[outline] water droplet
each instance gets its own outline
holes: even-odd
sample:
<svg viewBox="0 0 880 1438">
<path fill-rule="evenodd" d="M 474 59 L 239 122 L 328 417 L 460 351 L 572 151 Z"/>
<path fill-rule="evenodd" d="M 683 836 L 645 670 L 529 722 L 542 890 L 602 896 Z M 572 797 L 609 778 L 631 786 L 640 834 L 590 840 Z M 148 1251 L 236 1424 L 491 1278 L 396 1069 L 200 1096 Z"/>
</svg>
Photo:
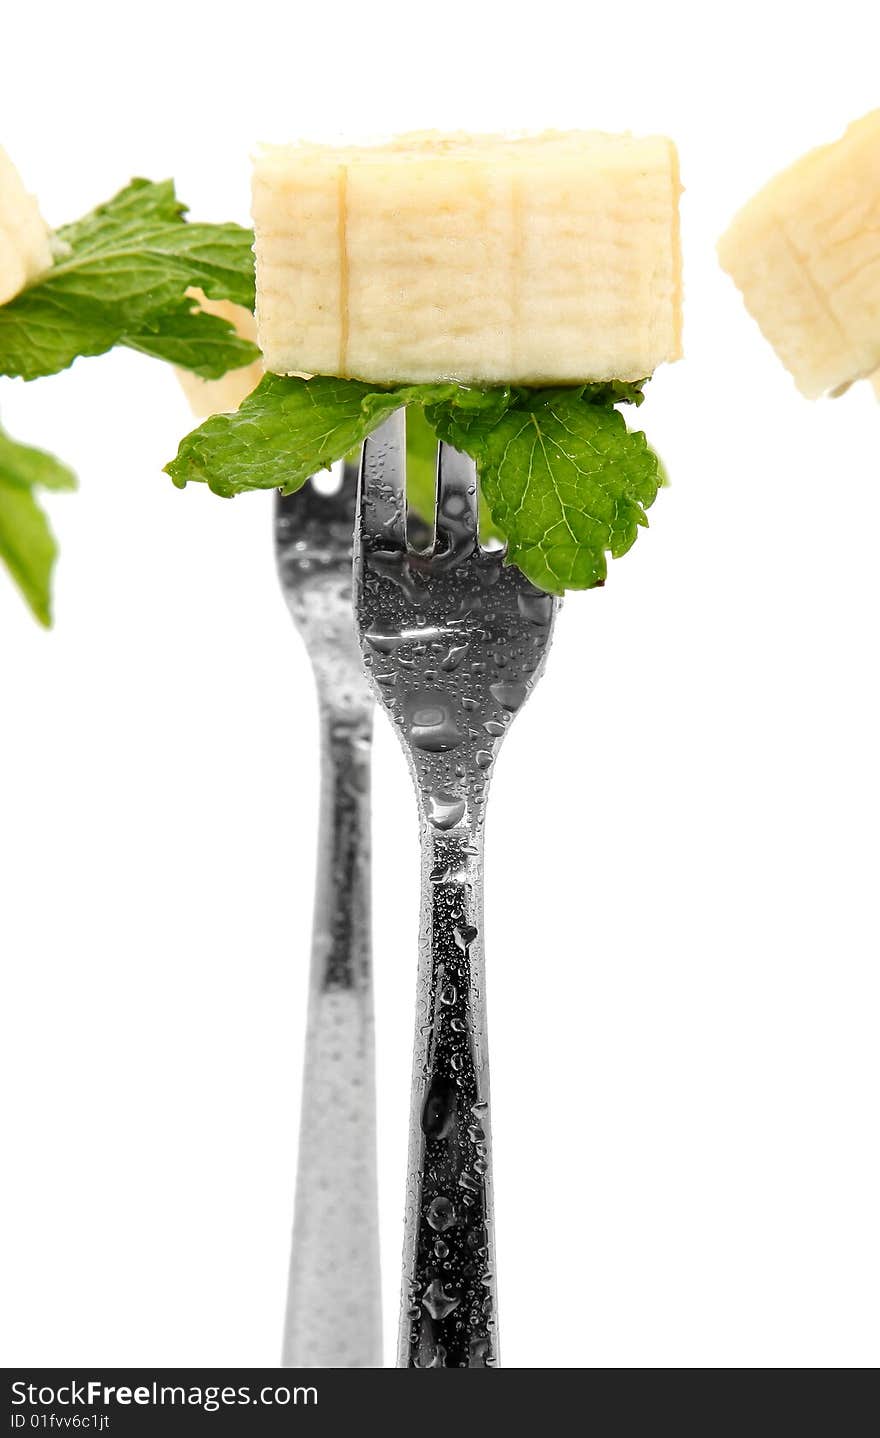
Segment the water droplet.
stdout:
<svg viewBox="0 0 880 1438">
<path fill-rule="evenodd" d="M 455 941 L 458 947 L 465 951 L 469 948 L 476 938 L 478 934 L 478 928 L 468 925 L 459 925 L 454 928 L 454 935 Z"/>
<path fill-rule="evenodd" d="M 448 1078 L 436 1076 L 433 1080 L 424 1100 L 421 1117 L 421 1127 L 426 1136 L 431 1139 L 441 1139 L 447 1136 L 454 1126 L 456 1117 L 455 1108 L 456 1088 L 454 1083 Z"/>
<path fill-rule="evenodd" d="M 397 672 L 393 672 L 388 674 L 376 675 L 376 682 L 383 686 L 393 686 L 397 681 Z"/>
<path fill-rule="evenodd" d="M 482 1176 L 488 1171 L 489 1165 L 485 1158 L 479 1157 L 474 1160 L 473 1166 L 476 1173 Z"/>
<path fill-rule="evenodd" d="M 515 712 L 524 702 L 527 692 L 526 687 L 523 683 L 507 682 L 498 682 L 490 686 L 490 693 L 502 707 L 510 712 Z"/>
<path fill-rule="evenodd" d="M 444 1196 L 439 1196 L 433 1199 L 426 1212 L 426 1218 L 429 1225 L 435 1232 L 443 1232 L 453 1226 L 456 1220 L 454 1207 L 448 1198 Z"/>
<path fill-rule="evenodd" d="M 475 763 L 481 768 L 487 768 L 491 765 L 493 756 L 489 750 L 478 750 L 475 755 Z"/>
<path fill-rule="evenodd" d="M 467 1027 L 465 1021 L 458 1017 L 453 1017 L 450 1022 L 450 1027 L 456 1032 L 465 1032 Z"/>
<path fill-rule="evenodd" d="M 485 731 L 494 737 L 498 737 L 504 734 L 505 730 L 505 725 L 497 721 L 492 720 L 485 723 L 483 727 Z"/>
<path fill-rule="evenodd" d="M 468 643 L 458 645 L 452 645 L 442 663 L 441 668 L 446 671 L 451 671 L 457 668 L 468 649 Z"/>
<path fill-rule="evenodd" d="M 440 999 L 441 1004 L 448 1006 L 455 1004 L 457 997 L 457 990 L 455 985 L 448 981 L 441 990 Z"/>
<path fill-rule="evenodd" d="M 520 613 L 530 623 L 545 626 L 549 625 L 552 617 L 553 607 L 553 600 L 549 594 L 521 592 L 517 597 L 517 602 Z"/>
<path fill-rule="evenodd" d="M 378 652 L 382 654 L 390 654 L 403 642 L 401 634 L 398 630 L 387 628 L 388 629 L 377 628 L 367 632 L 366 637 L 367 642 Z"/>
<path fill-rule="evenodd" d="M 436 1257 L 442 1259 L 448 1256 L 449 1252 L 449 1246 L 441 1239 L 439 1238 L 434 1241 L 433 1249 Z"/>
<path fill-rule="evenodd" d="M 464 1058 L 461 1054 L 455 1053 L 450 1060 L 450 1066 L 454 1072 L 461 1072 L 464 1066 Z"/>
<path fill-rule="evenodd" d="M 472 1142 L 479 1143 L 486 1137 L 483 1129 L 479 1124 L 474 1124 L 469 1127 L 467 1131 L 468 1135 Z"/>
<path fill-rule="evenodd" d="M 446 1291 L 440 1279 L 436 1277 L 427 1287 L 422 1297 L 422 1304 L 432 1318 L 440 1322 L 454 1311 L 460 1302 L 460 1295 L 453 1291 Z"/>
<path fill-rule="evenodd" d="M 446 696 L 440 691 L 425 690 L 411 697 L 407 704 L 409 725 L 413 742 L 416 746 L 429 752 L 445 752 L 457 746 L 463 737 L 452 713 Z"/>
<path fill-rule="evenodd" d="M 488 1111 L 488 1101 L 477 1101 L 471 1108 L 471 1113 L 476 1117 L 480 1117 Z"/>
<path fill-rule="evenodd" d="M 417 1368 L 432 1369 L 446 1368 L 446 1363 L 447 1351 L 443 1345 L 437 1344 L 431 1357 L 429 1362 L 420 1357 L 416 1361 Z"/>
<path fill-rule="evenodd" d="M 460 1188 L 472 1193 L 479 1192 L 479 1184 L 470 1173 L 464 1170 L 459 1177 L 458 1183 Z"/>
<path fill-rule="evenodd" d="M 441 830 L 447 830 L 456 826 L 461 820 L 465 812 L 466 804 L 465 800 L 445 791 L 439 791 L 428 796 L 427 805 L 428 819 L 433 826 Z"/>
<path fill-rule="evenodd" d="M 469 1345 L 469 1355 L 468 1368 L 478 1368 L 487 1366 L 489 1359 L 489 1343 L 487 1338 L 472 1338 Z"/>
</svg>

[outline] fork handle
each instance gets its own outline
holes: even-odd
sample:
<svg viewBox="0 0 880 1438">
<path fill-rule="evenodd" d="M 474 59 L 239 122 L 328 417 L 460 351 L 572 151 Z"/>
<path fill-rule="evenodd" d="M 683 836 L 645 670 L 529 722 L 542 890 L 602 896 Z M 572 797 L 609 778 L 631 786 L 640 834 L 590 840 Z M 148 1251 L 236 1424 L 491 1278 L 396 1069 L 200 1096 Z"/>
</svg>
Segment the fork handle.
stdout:
<svg viewBox="0 0 880 1438">
<path fill-rule="evenodd" d="M 321 785 L 317 873 L 295 1206 L 282 1365 L 295 1368 L 380 1368 L 382 1353 L 375 1112 L 374 1034 L 370 924 L 370 778 L 372 703 L 366 704 L 343 714 L 321 705 Z"/>
<path fill-rule="evenodd" d="M 398 1367 L 487 1367 L 497 1363 L 496 1294 L 482 908 L 482 829 L 469 834 L 438 831 L 422 820 L 422 903 L 400 1336 Z"/>
</svg>

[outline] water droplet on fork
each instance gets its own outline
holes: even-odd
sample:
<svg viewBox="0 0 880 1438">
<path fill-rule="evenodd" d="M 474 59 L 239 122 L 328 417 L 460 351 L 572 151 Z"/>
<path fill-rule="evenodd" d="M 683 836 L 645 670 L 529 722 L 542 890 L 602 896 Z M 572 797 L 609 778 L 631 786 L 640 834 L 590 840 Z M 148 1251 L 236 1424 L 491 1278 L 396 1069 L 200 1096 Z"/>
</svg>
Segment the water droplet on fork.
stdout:
<svg viewBox="0 0 880 1438">
<path fill-rule="evenodd" d="M 444 671 L 452 671 L 457 668 L 468 649 L 468 643 L 451 646 L 446 656 L 442 662 L 441 667 Z"/>
<path fill-rule="evenodd" d="M 454 1082 L 447 1078 L 438 1076 L 433 1080 L 424 1100 L 421 1117 L 421 1127 L 426 1136 L 431 1139 L 441 1139 L 447 1136 L 455 1125 L 456 1113 L 455 1109 L 456 1089 Z"/>
<path fill-rule="evenodd" d="M 376 651 L 382 654 L 390 654 L 403 642 L 399 630 L 375 628 L 366 633 L 366 640 Z"/>
<path fill-rule="evenodd" d="M 442 830 L 447 830 L 456 826 L 461 820 L 464 815 L 466 807 L 465 800 L 445 791 L 439 791 L 428 796 L 427 803 L 427 812 L 430 823 L 435 827 Z"/>
<path fill-rule="evenodd" d="M 525 684 L 514 682 L 498 682 L 490 686 L 490 692 L 502 708 L 510 712 L 514 712 L 520 708 L 526 697 L 527 692 Z"/>
<path fill-rule="evenodd" d="M 427 1287 L 422 1297 L 422 1304 L 433 1319 L 441 1321 L 454 1311 L 461 1301 L 460 1295 L 453 1290 L 446 1291 L 440 1279 L 436 1277 Z"/>
<path fill-rule="evenodd" d="M 442 692 L 426 690 L 413 695 L 408 703 L 408 717 L 412 741 L 418 747 L 429 752 L 444 752 L 454 748 L 462 742 L 462 734 L 451 711 L 448 699 Z"/>
<path fill-rule="evenodd" d="M 433 1199 L 426 1212 L 427 1223 L 436 1232 L 443 1232 L 453 1226 L 456 1220 L 454 1208 L 449 1199 L 443 1196 L 439 1196 Z"/>
<path fill-rule="evenodd" d="M 552 618 L 553 606 L 553 601 L 551 596 L 547 594 L 522 592 L 517 595 L 517 604 L 521 615 L 531 623 L 548 627 Z"/>
</svg>

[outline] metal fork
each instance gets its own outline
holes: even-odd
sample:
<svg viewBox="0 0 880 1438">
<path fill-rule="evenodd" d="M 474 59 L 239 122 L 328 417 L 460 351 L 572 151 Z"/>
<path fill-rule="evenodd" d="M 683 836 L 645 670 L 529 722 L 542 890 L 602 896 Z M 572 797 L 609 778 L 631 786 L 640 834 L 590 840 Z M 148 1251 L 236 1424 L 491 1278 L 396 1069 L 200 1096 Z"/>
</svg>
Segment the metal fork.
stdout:
<svg viewBox="0 0 880 1438">
<path fill-rule="evenodd" d="M 543 669 L 558 603 L 534 587 L 497 552 L 484 551 L 478 543 L 476 478 L 473 461 L 444 445 L 439 448 L 435 537 L 432 549 L 420 553 L 408 545 L 405 522 L 405 420 L 400 410 L 367 440 L 363 450 L 355 548 L 355 605 L 362 652 L 375 693 L 400 734 L 416 784 L 422 848 L 422 890 L 416 1025 L 398 1367 L 488 1367 L 498 1362 L 482 904 L 484 816 L 489 779 L 500 743 Z"/>
<path fill-rule="evenodd" d="M 365 680 L 354 628 L 351 591 L 352 530 L 358 466 L 346 464 L 338 492 L 324 495 L 310 481 L 296 495 L 275 497 L 275 548 L 280 581 L 291 615 L 306 644 L 316 679 L 320 710 L 321 787 L 317 871 L 295 1207 L 282 1363 L 284 1367 L 349 1368 L 381 1366 L 381 1309 L 378 1228 L 370 894 L 370 773 L 373 702 Z"/>
</svg>

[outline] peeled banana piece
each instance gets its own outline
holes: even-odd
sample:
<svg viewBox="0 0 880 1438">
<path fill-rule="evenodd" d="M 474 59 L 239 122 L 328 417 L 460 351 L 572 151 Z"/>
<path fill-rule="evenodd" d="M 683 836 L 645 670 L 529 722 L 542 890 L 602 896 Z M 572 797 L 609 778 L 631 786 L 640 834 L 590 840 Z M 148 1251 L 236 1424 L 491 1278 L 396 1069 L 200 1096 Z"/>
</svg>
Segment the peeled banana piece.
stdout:
<svg viewBox="0 0 880 1438">
<path fill-rule="evenodd" d="M 53 260 L 49 230 L 42 218 L 35 198 L 27 192 L 17 170 L 4 150 L 0 147 L 0 304 L 5 304 L 31 282 L 51 267 Z"/>
<path fill-rule="evenodd" d="M 860 378 L 872 375 L 880 365 L 880 113 L 878 109 L 852 124 L 840 140 L 812 151 L 770 181 L 736 216 L 718 246 L 720 262 L 742 292 L 745 303 L 804 395 L 813 399 L 827 392 L 838 393 Z"/>
<path fill-rule="evenodd" d="M 343 149 L 307 144 L 263 148 L 256 158 L 253 187 L 259 340 L 267 369 L 281 373 L 316 373 L 374 381 L 550 384 L 618 378 L 638 380 L 681 353 L 681 266 L 678 209 L 680 189 L 676 147 L 666 138 L 574 132 L 515 139 L 488 136 L 419 134 L 402 137 L 385 146 Z"/>
<path fill-rule="evenodd" d="M 177 368 L 176 373 L 195 417 L 206 418 L 217 413 L 235 411 L 264 376 L 264 367 L 259 359 L 250 364 L 228 372 L 217 380 L 206 380 L 186 369 Z M 227 300 L 213 300 L 206 297 L 200 288 L 190 288 L 185 292 L 207 313 L 218 316 L 231 324 L 242 338 L 256 342 L 256 321 L 250 310 Z"/>
</svg>

